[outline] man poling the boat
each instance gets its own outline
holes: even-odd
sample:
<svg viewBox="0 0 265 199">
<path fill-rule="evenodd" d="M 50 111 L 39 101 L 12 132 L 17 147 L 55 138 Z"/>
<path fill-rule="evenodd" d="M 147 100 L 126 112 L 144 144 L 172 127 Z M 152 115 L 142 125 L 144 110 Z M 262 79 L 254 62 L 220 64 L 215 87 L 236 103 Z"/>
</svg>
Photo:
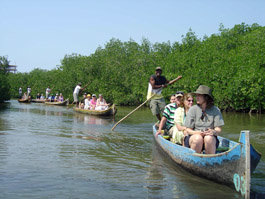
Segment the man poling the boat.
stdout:
<svg viewBox="0 0 265 199">
<path fill-rule="evenodd" d="M 113 126 L 111 130 L 113 131 L 119 123 L 120 123 L 128 117 L 133 113 L 140 108 L 150 100 L 154 99 L 152 98 L 158 95 L 163 97 L 161 93 L 162 92 L 162 88 L 166 88 L 167 86 L 172 84 L 176 82 L 177 81 L 182 78 L 182 76 L 178 76 L 177 78 L 170 81 L 168 81 L 166 80 L 162 86 L 162 84 L 160 85 L 155 86 L 155 88 L 158 87 L 157 89 L 153 89 L 153 88 L 150 82 L 149 83 L 148 93 L 147 96 L 147 100 L 140 105 L 124 117 L 120 120 Z M 158 73 L 159 77 L 162 72 L 162 69 L 159 67 L 158 67 L 155 69 L 159 71 Z M 160 117 L 160 113 L 159 111 L 159 115 Z M 161 73 L 160 71 L 158 70 L 161 70 Z M 151 78 L 150 79 L 151 81 Z M 153 80 L 152 81 L 153 83 Z"/>
<path fill-rule="evenodd" d="M 167 87 L 167 85 L 175 83 L 178 80 L 182 78 L 182 76 L 178 76 L 174 81 L 173 79 L 170 83 L 164 76 L 160 75 L 162 74 L 162 70 L 161 67 L 157 67 L 155 70 L 155 74 L 151 76 L 149 81 L 148 88 L 147 99 L 150 99 L 150 107 L 152 114 L 156 116 L 159 121 L 161 121 L 161 113 L 163 112 L 166 105 L 165 100 L 162 94 L 162 89 Z"/>
<path fill-rule="evenodd" d="M 82 89 L 81 86 L 82 85 L 81 82 L 79 82 L 75 88 L 73 94 L 74 101 L 72 102 L 76 104 L 76 107 L 78 107 L 79 103 L 79 98 L 78 100 L 79 91 L 81 93 L 88 85 L 89 84 L 85 85 Z"/>
</svg>

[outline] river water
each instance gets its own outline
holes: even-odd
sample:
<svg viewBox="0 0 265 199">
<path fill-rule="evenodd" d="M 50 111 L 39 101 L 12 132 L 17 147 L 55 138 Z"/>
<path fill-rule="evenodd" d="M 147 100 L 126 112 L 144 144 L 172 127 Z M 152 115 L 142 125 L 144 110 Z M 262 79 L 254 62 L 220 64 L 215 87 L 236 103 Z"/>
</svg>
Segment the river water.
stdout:
<svg viewBox="0 0 265 199">
<path fill-rule="evenodd" d="M 0 109 L 0 198 L 10 199 L 53 198 L 157 198 L 189 198 L 193 199 L 204 198 L 242 198 L 233 189 L 192 175 L 175 165 L 157 149 L 152 136 L 152 125 L 156 121 L 148 108 L 142 108 L 118 125 L 113 133 L 111 127 L 135 107 L 118 107 L 117 117 L 100 118 L 74 112 L 71 108 L 63 107 L 49 106 L 42 104 L 19 104 L 16 100 L 12 100 Z M 251 142 L 257 150 L 264 154 L 265 150 L 265 115 L 253 115 L 233 113 L 224 113 L 225 124 L 222 135 L 237 142 L 241 130 L 251 129 Z M 261 193 L 265 193 L 265 160 L 264 155 L 252 176 L 252 190 Z"/>
</svg>

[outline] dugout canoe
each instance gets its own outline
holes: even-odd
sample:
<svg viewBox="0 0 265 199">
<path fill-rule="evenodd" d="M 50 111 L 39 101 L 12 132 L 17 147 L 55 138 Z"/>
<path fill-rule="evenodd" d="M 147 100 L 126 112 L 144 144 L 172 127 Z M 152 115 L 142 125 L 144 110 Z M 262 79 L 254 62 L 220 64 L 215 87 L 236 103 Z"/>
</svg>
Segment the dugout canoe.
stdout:
<svg viewBox="0 0 265 199">
<path fill-rule="evenodd" d="M 69 104 L 69 99 L 67 99 L 61 102 L 45 102 L 46 105 L 52 105 L 61 106 L 65 106 Z"/>
<path fill-rule="evenodd" d="M 23 103 L 30 103 L 32 101 L 29 99 L 18 99 L 18 102 Z"/>
<path fill-rule="evenodd" d="M 31 102 L 36 103 L 42 103 L 49 102 L 45 99 L 32 99 Z"/>
<path fill-rule="evenodd" d="M 86 114 L 100 116 L 104 116 L 115 115 L 117 111 L 117 110 L 114 104 L 111 106 L 106 110 L 101 110 L 103 111 L 97 110 L 87 110 L 78 108 L 74 108 L 74 111 Z"/>
<path fill-rule="evenodd" d="M 254 147 L 250 143 L 249 134 L 251 133 L 247 130 L 241 131 L 240 135 L 239 142 L 235 142 L 231 140 L 218 136 L 220 143 L 216 154 L 200 154 L 189 148 L 173 143 L 166 139 L 162 135 L 155 136 L 157 130 L 154 124 L 153 128 L 153 132 L 154 138 L 156 142 L 162 150 L 164 152 L 177 164 L 181 166 L 190 172 L 194 174 L 208 179 L 216 182 L 222 184 L 229 186 L 239 192 L 242 196 L 246 198 L 250 198 L 250 185 L 251 175 L 260 161 L 261 154 L 254 149 Z"/>
</svg>

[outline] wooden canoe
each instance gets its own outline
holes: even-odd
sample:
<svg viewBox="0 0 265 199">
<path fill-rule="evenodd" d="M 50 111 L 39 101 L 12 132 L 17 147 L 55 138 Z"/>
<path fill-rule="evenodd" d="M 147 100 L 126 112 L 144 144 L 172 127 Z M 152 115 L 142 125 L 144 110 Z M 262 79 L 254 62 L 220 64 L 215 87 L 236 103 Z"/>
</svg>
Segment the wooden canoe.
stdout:
<svg viewBox="0 0 265 199">
<path fill-rule="evenodd" d="M 54 105 L 61 106 L 65 106 L 69 104 L 69 99 L 67 99 L 62 102 L 45 102 L 46 105 Z"/>
<path fill-rule="evenodd" d="M 29 99 L 18 99 L 18 102 L 23 103 L 30 103 L 32 101 Z"/>
<path fill-rule="evenodd" d="M 36 103 L 42 103 L 49 102 L 45 99 L 32 99 L 31 102 Z"/>
<path fill-rule="evenodd" d="M 157 144 L 159 145 L 163 152 L 164 152 L 176 163 L 192 173 L 199 176 L 212 180 L 221 184 L 227 185 L 231 187 L 241 194 L 244 198 L 250 198 L 250 186 L 251 174 L 255 169 L 258 164 L 261 157 L 261 154 L 254 149 L 250 143 L 249 135 L 249 131 L 241 131 L 240 135 L 239 142 L 235 142 L 225 138 L 218 136 L 220 143 L 216 154 L 198 154 L 193 150 L 189 148 L 173 143 L 165 139 L 162 135 L 155 136 L 157 130 L 154 124 L 153 129 L 153 134 Z M 222 151 L 223 148 L 226 151 Z"/>
<path fill-rule="evenodd" d="M 76 108 L 73 109 L 77 112 L 88 114 L 91 115 L 104 116 L 115 115 L 117 111 L 117 110 L 114 104 L 111 106 L 106 110 L 88 110 Z"/>
</svg>

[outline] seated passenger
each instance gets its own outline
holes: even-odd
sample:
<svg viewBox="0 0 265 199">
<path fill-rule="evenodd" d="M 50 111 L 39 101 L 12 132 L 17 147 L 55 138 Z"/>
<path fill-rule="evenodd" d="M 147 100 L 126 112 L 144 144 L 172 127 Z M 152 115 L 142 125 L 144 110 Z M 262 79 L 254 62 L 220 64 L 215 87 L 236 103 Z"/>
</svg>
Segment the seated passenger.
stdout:
<svg viewBox="0 0 265 199">
<path fill-rule="evenodd" d="M 91 95 L 89 94 L 88 93 L 85 100 L 85 104 L 84 109 L 88 110 L 89 108 L 90 110 L 90 105 Z"/>
<path fill-rule="evenodd" d="M 103 94 L 99 94 L 99 99 L 98 97 L 96 105 L 95 110 L 104 110 L 108 109 L 109 104 L 107 104 L 105 100 L 102 95 Z"/>
<path fill-rule="evenodd" d="M 27 93 L 24 93 L 23 97 L 21 98 L 23 99 L 27 99 L 28 98 Z"/>
<path fill-rule="evenodd" d="M 44 95 L 42 94 L 41 93 L 40 99 L 43 100 L 45 99 Z"/>
<path fill-rule="evenodd" d="M 95 110 L 96 105 L 97 103 L 97 99 L 95 93 L 94 95 L 93 93 L 92 98 L 90 101 L 90 110 Z"/>
<path fill-rule="evenodd" d="M 54 100 L 55 96 L 52 94 L 51 94 L 48 99 L 50 102 L 54 102 Z"/>
<path fill-rule="evenodd" d="M 84 109 L 84 103 L 80 102 L 79 103 L 78 109 L 79 108 L 80 109 Z"/>
<path fill-rule="evenodd" d="M 40 99 L 40 93 L 37 93 L 36 99 Z"/>
<path fill-rule="evenodd" d="M 219 144 L 217 137 L 221 132 L 221 127 L 225 124 L 221 113 L 218 107 L 214 106 L 214 99 L 212 95 L 212 90 L 208 86 L 200 85 L 196 91 L 196 99 L 197 105 L 192 106 L 189 111 L 186 118 L 184 125 L 187 127 L 186 131 L 189 135 L 184 138 L 184 143 L 186 147 L 189 147 L 194 150 L 198 153 L 201 153 L 204 148 L 206 154 L 215 154 L 217 148 Z"/>
<path fill-rule="evenodd" d="M 58 98 L 59 103 L 60 102 L 63 102 L 64 100 L 64 98 L 61 92 Z"/>
<path fill-rule="evenodd" d="M 193 97 L 191 93 L 187 93 L 189 94 L 184 94 L 184 97 L 180 103 L 175 113 L 174 120 L 173 133 L 171 141 L 174 143 L 183 145 L 184 147 L 184 137 L 186 132 L 185 132 L 187 128 L 184 125 L 185 119 L 188 112 L 190 108 L 193 104 Z"/>
<path fill-rule="evenodd" d="M 174 115 L 177 108 L 176 101 L 176 97 L 174 102 L 167 105 L 166 106 L 164 110 L 162 118 L 160 123 L 159 124 L 159 128 L 156 133 L 156 137 L 157 136 L 160 134 L 162 134 L 162 130 L 165 129 L 165 134 L 169 135 L 171 137 L 173 133 L 173 128 L 172 128 L 174 124 Z M 180 97 L 179 95 L 178 97 Z"/>
<path fill-rule="evenodd" d="M 55 103 L 56 102 L 59 101 L 59 96 L 57 92 L 54 98 Z"/>
</svg>

